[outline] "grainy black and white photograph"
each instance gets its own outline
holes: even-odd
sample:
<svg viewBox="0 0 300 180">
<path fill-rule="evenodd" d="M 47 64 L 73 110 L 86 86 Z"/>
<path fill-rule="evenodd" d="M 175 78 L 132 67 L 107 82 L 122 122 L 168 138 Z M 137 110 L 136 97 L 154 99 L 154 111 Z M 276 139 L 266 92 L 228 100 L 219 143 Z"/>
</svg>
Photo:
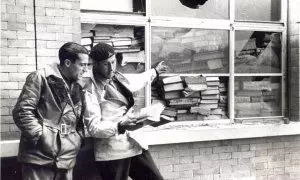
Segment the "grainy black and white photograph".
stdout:
<svg viewBox="0 0 300 180">
<path fill-rule="evenodd" d="M 92 0 L 1 0 L 1 34 L 0 117 L 1 123 L 0 158 L 1 180 L 300 180 L 300 0 Z"/>
</svg>

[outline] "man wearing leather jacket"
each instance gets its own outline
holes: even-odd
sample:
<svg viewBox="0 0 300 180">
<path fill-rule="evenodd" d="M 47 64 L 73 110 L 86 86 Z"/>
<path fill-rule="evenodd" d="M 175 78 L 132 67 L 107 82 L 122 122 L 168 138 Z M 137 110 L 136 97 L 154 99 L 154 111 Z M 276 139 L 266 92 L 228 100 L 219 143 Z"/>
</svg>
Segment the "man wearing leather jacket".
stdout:
<svg viewBox="0 0 300 180">
<path fill-rule="evenodd" d="M 83 128 L 82 117 L 82 88 L 77 82 L 88 69 L 91 64 L 89 63 L 88 50 L 84 47 L 75 43 L 70 42 L 64 44 L 59 50 L 59 64 L 53 64 L 43 69 L 38 70 L 29 74 L 23 87 L 23 89 L 13 110 L 13 118 L 16 124 L 21 131 L 21 135 L 19 149 L 18 160 L 22 165 L 22 177 L 26 180 L 57 180 L 55 179 L 72 180 L 72 170 L 75 164 L 77 154 L 81 146 Z"/>
</svg>

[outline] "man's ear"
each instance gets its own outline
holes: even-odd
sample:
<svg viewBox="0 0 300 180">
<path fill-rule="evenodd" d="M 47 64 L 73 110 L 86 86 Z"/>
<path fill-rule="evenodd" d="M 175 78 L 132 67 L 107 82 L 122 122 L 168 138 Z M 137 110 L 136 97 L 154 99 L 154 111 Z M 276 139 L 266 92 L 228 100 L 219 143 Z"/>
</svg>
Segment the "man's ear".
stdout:
<svg viewBox="0 0 300 180">
<path fill-rule="evenodd" d="M 64 64 L 66 67 L 70 67 L 71 63 L 72 62 L 68 59 L 65 59 Z"/>
</svg>

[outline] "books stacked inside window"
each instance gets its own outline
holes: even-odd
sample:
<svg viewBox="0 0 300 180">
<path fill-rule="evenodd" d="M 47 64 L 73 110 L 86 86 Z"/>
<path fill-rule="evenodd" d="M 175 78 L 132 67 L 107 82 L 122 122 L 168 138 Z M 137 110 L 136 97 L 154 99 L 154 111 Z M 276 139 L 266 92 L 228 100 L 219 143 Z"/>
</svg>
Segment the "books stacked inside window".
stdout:
<svg viewBox="0 0 300 180">
<path fill-rule="evenodd" d="M 215 120 L 224 119 L 228 118 L 226 114 L 227 110 L 227 92 L 226 81 L 220 81 L 220 77 L 206 77 L 202 76 L 182 77 L 177 75 L 163 78 L 159 81 L 158 85 L 157 92 L 155 92 L 155 88 L 152 88 L 152 91 L 156 97 L 152 97 L 157 99 L 157 95 L 166 102 L 166 106 L 175 110 L 173 115 L 177 121 L 196 120 Z"/>
</svg>

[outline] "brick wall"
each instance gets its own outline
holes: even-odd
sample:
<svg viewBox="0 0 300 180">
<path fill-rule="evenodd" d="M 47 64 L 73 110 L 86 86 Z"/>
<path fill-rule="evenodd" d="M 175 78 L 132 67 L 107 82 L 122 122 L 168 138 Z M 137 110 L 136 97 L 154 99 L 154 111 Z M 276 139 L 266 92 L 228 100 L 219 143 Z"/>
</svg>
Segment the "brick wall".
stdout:
<svg viewBox="0 0 300 180">
<path fill-rule="evenodd" d="M 36 0 L 35 6 L 33 0 L 1 0 L 1 72 L 0 76 L 1 88 L 1 135 L 2 139 L 16 139 L 19 135 L 19 131 L 13 122 L 11 115 L 12 109 L 16 101 L 23 86 L 26 76 L 37 68 L 40 68 L 47 64 L 54 62 L 58 62 L 58 49 L 64 42 L 71 41 L 79 42 L 80 38 L 80 0 L 66 0 L 62 1 L 56 0 Z M 34 28 L 35 18 L 36 20 L 36 34 Z M 36 17 L 34 17 L 34 9 Z M 35 47 L 35 39 L 37 45 Z"/>
<path fill-rule="evenodd" d="M 161 172 L 166 180 L 223 180 L 228 179 L 235 180 L 293 180 L 300 179 L 300 136 L 287 136 L 283 137 L 276 137 L 249 139 L 218 141 L 201 142 L 153 146 L 149 147 L 153 157 Z"/>
<path fill-rule="evenodd" d="M 300 27 L 299 29 L 300 21 L 300 13 L 299 15 L 300 1 L 298 0 L 289 0 L 289 4 L 288 19 L 287 45 L 288 45 L 287 51 L 288 63 L 288 83 L 289 91 L 288 89 L 289 97 L 289 103 L 288 103 L 290 111 L 290 116 L 292 120 L 299 121 L 300 117 L 300 103 L 299 105 L 300 97 L 300 63 L 299 59 L 300 47 L 299 42 L 300 44 L 299 38 L 300 40 Z"/>
</svg>

